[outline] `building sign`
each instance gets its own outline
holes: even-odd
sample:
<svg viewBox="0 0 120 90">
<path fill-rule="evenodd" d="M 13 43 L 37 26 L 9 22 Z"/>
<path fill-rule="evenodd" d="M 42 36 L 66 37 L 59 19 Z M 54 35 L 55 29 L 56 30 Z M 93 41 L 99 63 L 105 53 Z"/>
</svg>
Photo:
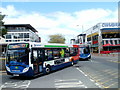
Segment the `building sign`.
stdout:
<svg viewBox="0 0 120 90">
<path fill-rule="evenodd" d="M 93 30 L 94 30 L 100 26 L 96 25 L 94 27 L 93 25 Z"/>
<path fill-rule="evenodd" d="M 102 25 L 100 26 L 104 27 L 108 27 L 109 28 L 110 27 L 115 28 L 113 27 L 118 27 L 116 28 L 120 27 L 120 23 L 102 23 Z"/>
</svg>

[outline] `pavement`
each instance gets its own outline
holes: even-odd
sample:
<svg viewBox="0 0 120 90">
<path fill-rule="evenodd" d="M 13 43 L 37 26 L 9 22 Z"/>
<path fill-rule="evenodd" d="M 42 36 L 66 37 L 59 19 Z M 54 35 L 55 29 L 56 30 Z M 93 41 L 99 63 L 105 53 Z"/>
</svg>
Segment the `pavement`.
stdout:
<svg viewBox="0 0 120 90">
<path fill-rule="evenodd" d="M 105 54 L 93 53 L 91 54 L 94 56 L 101 56 L 114 57 L 118 57 L 120 54 L 120 53 L 115 53 Z"/>
<path fill-rule="evenodd" d="M 0 70 L 0 73 L 6 73 L 6 71 L 4 70 Z"/>
</svg>

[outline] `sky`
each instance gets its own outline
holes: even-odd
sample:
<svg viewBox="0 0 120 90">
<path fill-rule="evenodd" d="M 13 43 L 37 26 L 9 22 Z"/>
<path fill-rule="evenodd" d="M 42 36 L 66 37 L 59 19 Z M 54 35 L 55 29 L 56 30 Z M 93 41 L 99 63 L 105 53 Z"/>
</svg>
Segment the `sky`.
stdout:
<svg viewBox="0 0 120 90">
<path fill-rule="evenodd" d="M 0 11 L 3 14 L 7 15 L 4 19 L 5 24 L 30 24 L 38 31 L 38 35 L 41 37 L 42 41 L 43 42 L 47 42 L 49 39 L 49 35 L 58 34 L 62 34 L 66 39 L 66 43 L 70 43 L 70 39 L 72 39 L 84 31 L 90 28 L 98 23 L 103 22 L 118 22 L 118 3 L 116 2 L 2 2 L 1 4 Z"/>
</svg>

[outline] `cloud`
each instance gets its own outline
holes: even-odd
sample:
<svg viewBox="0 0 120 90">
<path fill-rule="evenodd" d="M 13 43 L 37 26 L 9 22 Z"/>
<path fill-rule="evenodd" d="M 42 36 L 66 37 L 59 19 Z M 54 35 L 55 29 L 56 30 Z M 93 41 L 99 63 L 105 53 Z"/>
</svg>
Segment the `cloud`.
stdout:
<svg viewBox="0 0 120 90">
<path fill-rule="evenodd" d="M 14 7 L 13 5 L 9 5 L 4 8 L 0 7 L 0 9 L 2 12 L 3 13 L 7 15 L 9 16 L 7 17 L 14 17 L 19 15 L 21 13 L 19 12 L 23 12 L 21 11 L 17 11 Z"/>
<path fill-rule="evenodd" d="M 71 38 L 76 38 L 74 37 L 81 33 L 83 29 L 86 30 L 96 24 L 100 22 L 108 21 L 112 21 L 117 22 L 118 17 L 117 16 L 118 14 L 117 9 L 114 11 L 107 9 L 98 8 L 96 9 L 90 9 L 79 11 L 74 12 L 70 13 L 66 12 L 62 12 L 58 11 L 59 12 L 53 12 L 45 14 L 43 13 L 37 12 L 31 11 L 33 12 L 22 11 L 24 10 L 16 10 L 14 6 L 13 5 L 9 5 L 4 8 L 0 8 L 2 11 L 2 13 L 8 15 L 4 20 L 5 22 L 5 24 L 30 24 L 35 28 L 37 29 L 39 33 L 38 33 L 41 37 L 43 42 L 47 42 L 48 40 L 48 36 L 54 34 L 62 34 L 66 37 L 67 43 L 68 43 Z"/>
</svg>

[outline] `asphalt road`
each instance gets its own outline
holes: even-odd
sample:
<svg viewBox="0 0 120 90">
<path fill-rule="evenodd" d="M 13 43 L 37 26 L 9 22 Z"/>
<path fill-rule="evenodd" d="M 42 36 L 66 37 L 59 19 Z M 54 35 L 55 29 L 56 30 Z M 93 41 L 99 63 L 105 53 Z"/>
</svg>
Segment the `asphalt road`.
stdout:
<svg viewBox="0 0 120 90">
<path fill-rule="evenodd" d="M 1 76 L 0 79 L 2 79 L 1 87 L 0 88 L 5 88 L 2 90 L 6 90 L 8 88 L 12 88 L 11 90 L 14 88 L 18 88 L 22 89 L 27 88 L 77 88 L 75 89 L 80 88 L 119 88 L 118 84 L 118 80 L 120 77 L 120 75 L 118 73 L 118 65 L 120 62 L 118 61 L 118 57 L 110 57 L 92 56 L 92 58 L 88 61 L 79 61 L 76 65 L 68 67 L 65 68 L 49 74 L 50 75 L 45 75 L 41 76 L 31 79 L 15 77 L 6 75 L 6 73 L 1 73 L 0 76 Z"/>
</svg>

